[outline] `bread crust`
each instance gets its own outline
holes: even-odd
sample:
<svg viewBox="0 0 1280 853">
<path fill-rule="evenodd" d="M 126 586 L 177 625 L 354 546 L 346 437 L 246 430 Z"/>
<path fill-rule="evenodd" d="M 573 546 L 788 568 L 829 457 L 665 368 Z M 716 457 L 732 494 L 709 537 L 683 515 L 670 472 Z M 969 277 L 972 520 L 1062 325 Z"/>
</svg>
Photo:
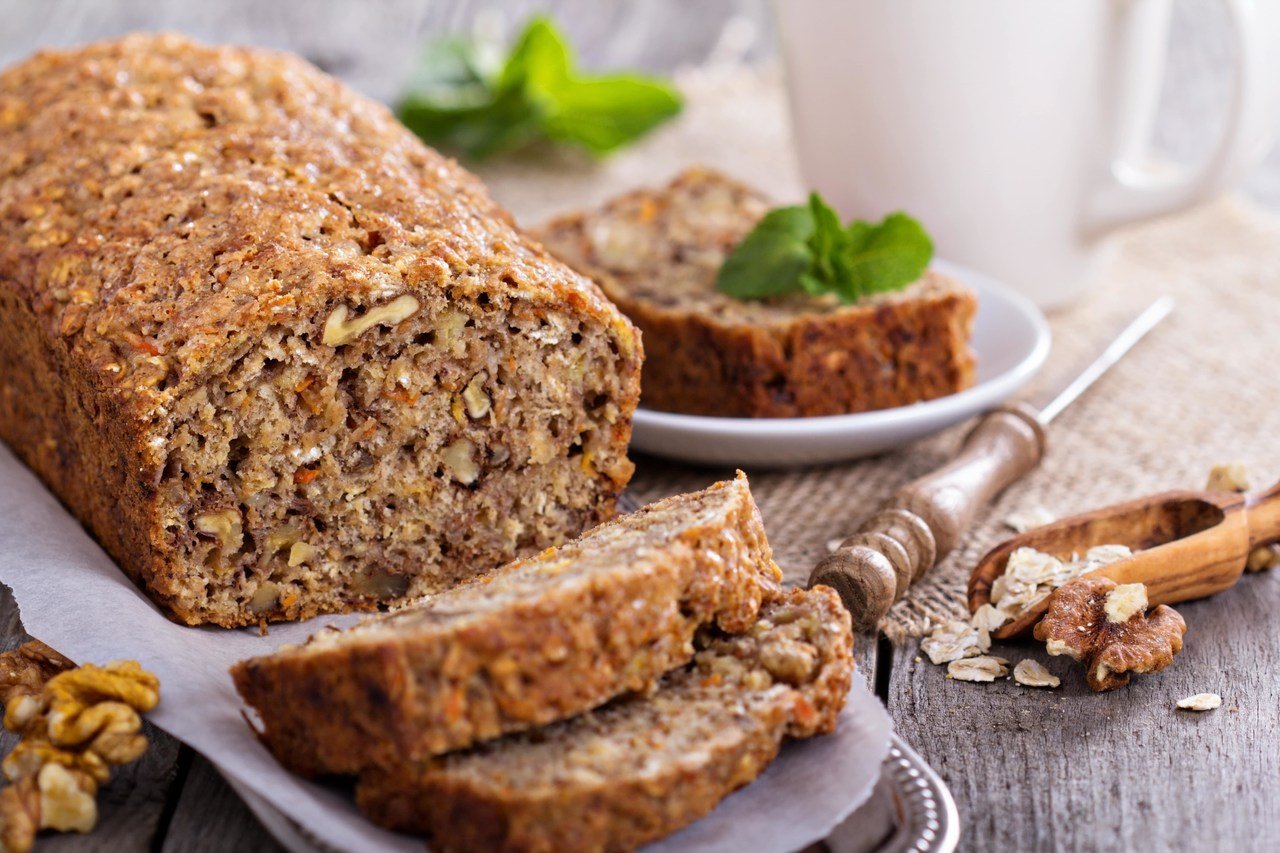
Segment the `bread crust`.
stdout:
<svg viewBox="0 0 1280 853">
<path fill-rule="evenodd" d="M 632 469 L 625 457 L 642 353 L 634 330 L 592 283 L 553 259 L 518 231 L 473 176 L 415 139 L 384 107 L 358 95 L 294 56 L 257 49 L 203 46 L 176 35 L 137 35 L 63 52 L 47 51 L 0 74 L 0 378 L 0 435 L 83 523 L 124 570 L 176 621 L 234 626 L 378 605 L 379 599 L 330 601 L 303 594 L 273 608 L 215 608 L 201 592 L 208 580 L 177 551 L 174 517 L 161 498 L 178 408 L 228 372 L 245 349 L 285 323 L 318 341 L 335 308 L 375 306 L 396 293 L 430 301 L 576 315 L 610 341 L 622 390 L 587 487 L 596 494 L 578 522 L 585 526 L 607 518 Z M 515 555 L 510 550 L 492 555 L 493 566 Z"/>
<path fill-rule="evenodd" d="M 746 303 L 716 292 L 714 282 L 720 264 L 769 208 L 760 193 L 713 171 L 699 168 L 683 173 L 665 188 L 636 190 L 607 203 L 601 210 L 566 215 L 548 223 L 535 233 L 561 259 L 593 278 L 642 332 L 648 347 L 641 392 L 645 406 L 671 412 L 738 417 L 796 417 L 840 414 L 895 407 L 947 395 L 972 385 L 976 360 L 968 345 L 977 304 L 973 292 L 934 270 L 900 292 L 868 298 L 844 307 L 830 299 L 802 296 Z"/>
<path fill-rule="evenodd" d="M 375 769 L 362 774 L 357 787 L 357 802 L 373 821 L 389 828 L 428 835 L 433 850 L 561 851 L 624 851 L 663 837 L 709 813 L 725 796 L 756 778 L 775 757 L 785 737 L 807 737 L 832 730 L 850 688 L 853 670 L 850 619 L 833 590 L 818 586 L 812 590 L 788 592 L 762 607 L 760 629 L 746 636 L 717 638 L 699 653 L 697 668 L 668 677 L 653 696 L 623 699 L 588 718 L 560 723 L 538 743 L 524 735 L 493 742 L 470 752 L 422 763 Z M 764 677 L 761 651 L 776 630 L 769 620 L 787 611 L 820 623 L 805 637 L 820 659 L 815 677 L 793 684 Z M 610 769 L 591 755 L 594 750 L 620 751 L 628 765 Z M 702 732 L 693 751 L 666 744 L 668 735 L 684 744 L 680 728 Z M 494 763 L 524 761 L 519 777 L 504 775 Z M 586 766 L 576 773 L 580 758 Z"/>
<path fill-rule="evenodd" d="M 498 577 L 519 575 L 527 565 L 559 565 L 593 549 L 592 543 L 643 521 L 656 512 L 710 496 L 722 504 L 712 519 L 691 523 L 579 583 L 562 584 L 554 577 L 535 591 L 463 621 L 452 617 L 467 610 L 469 597 L 484 595 L 490 588 L 480 582 L 368 624 L 379 629 L 334 640 L 326 636 L 237 664 L 231 671 L 238 691 L 263 722 L 261 738 L 283 765 L 303 775 L 356 772 L 369 766 L 435 755 L 507 733 L 550 723 L 593 708 L 624 692 L 647 689 L 666 672 L 690 660 L 694 631 L 710 623 L 738 633 L 753 624 L 762 601 L 778 593 L 781 573 L 774 561 L 744 475 L 699 493 L 668 499 L 599 527 L 576 542 L 500 569 Z M 443 629 L 438 620 L 453 620 Z"/>
</svg>

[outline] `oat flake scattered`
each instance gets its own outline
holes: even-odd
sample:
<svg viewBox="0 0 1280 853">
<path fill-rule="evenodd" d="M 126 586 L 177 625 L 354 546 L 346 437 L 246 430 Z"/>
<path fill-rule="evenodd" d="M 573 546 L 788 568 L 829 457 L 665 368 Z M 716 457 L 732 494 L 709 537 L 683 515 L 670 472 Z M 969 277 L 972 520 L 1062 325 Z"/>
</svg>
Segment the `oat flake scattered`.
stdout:
<svg viewBox="0 0 1280 853">
<path fill-rule="evenodd" d="M 975 682 L 992 682 L 998 678 L 1002 678 L 1008 676 L 1007 659 L 993 656 L 981 656 L 952 661 L 948 665 L 948 675 L 955 680 Z"/>
<path fill-rule="evenodd" d="M 1181 709 L 1202 712 L 1216 709 L 1221 706 L 1223 701 L 1220 695 L 1213 693 L 1199 693 L 1177 701 L 1177 707 Z"/>
<path fill-rule="evenodd" d="M 1038 688 L 1057 688 L 1060 684 L 1060 679 L 1051 673 L 1040 663 L 1031 659 L 1024 659 L 1015 666 L 1013 673 L 1014 680 L 1024 686 Z"/>
<path fill-rule="evenodd" d="M 988 602 L 980 606 L 971 618 L 970 623 L 973 627 L 990 632 L 995 631 L 1011 618 L 1009 614 L 997 608 Z"/>
<path fill-rule="evenodd" d="M 1056 520 L 1056 516 L 1048 510 L 1041 506 L 1034 506 L 1012 512 L 1005 518 L 1004 523 L 1017 533 L 1024 533 L 1028 531 L 1051 523 Z"/>
<path fill-rule="evenodd" d="M 960 620 L 951 620 L 937 625 L 921 644 L 921 649 L 934 664 L 941 664 L 980 655 L 990 649 L 990 637 L 987 631 Z"/>
<path fill-rule="evenodd" d="M 1068 581 L 1106 565 L 1132 556 L 1132 551 L 1126 546 L 1118 544 L 1106 544 L 1090 548 L 1083 557 L 1072 555 L 1072 560 L 1064 560 L 1028 547 L 1019 548 L 1009 556 L 1004 572 L 993 582 L 991 590 L 991 604 L 1009 619 L 1014 619 Z"/>
</svg>

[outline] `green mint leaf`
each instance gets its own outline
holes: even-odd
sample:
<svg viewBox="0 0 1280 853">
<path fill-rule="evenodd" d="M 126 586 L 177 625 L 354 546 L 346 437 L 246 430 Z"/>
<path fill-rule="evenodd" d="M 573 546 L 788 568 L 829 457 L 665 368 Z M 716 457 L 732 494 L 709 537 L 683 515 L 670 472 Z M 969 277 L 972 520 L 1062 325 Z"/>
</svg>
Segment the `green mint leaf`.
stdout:
<svg viewBox="0 0 1280 853">
<path fill-rule="evenodd" d="M 809 206 L 815 226 L 813 234 L 808 242 L 812 257 L 809 273 L 815 281 L 804 285 L 806 292 L 812 292 L 820 284 L 822 288 L 821 292 L 837 290 L 839 283 L 848 273 L 846 260 L 848 245 L 848 236 L 840 221 L 838 213 L 825 203 L 817 193 L 810 193 Z"/>
<path fill-rule="evenodd" d="M 735 298 L 762 298 L 800 292 L 815 296 L 833 294 L 847 304 L 869 295 L 900 289 L 920 278 L 932 257 L 933 243 L 918 221 L 902 213 L 891 214 L 878 224 L 856 221 L 843 227 L 838 214 L 814 192 L 806 206 L 778 208 L 768 213 L 728 257 L 718 273 L 717 289 Z"/>
<path fill-rule="evenodd" d="M 678 114 L 682 105 L 679 96 L 669 87 L 645 78 L 621 75 L 572 81 L 550 92 L 550 111 L 542 126 L 548 137 L 556 141 L 576 143 L 596 154 L 607 154 L 627 144 Z"/>
<path fill-rule="evenodd" d="M 504 66 L 496 81 L 496 88 L 500 91 L 514 91 L 522 89 L 526 92 L 545 93 L 568 82 L 571 78 L 571 70 L 574 60 L 567 42 L 545 17 L 538 16 L 530 20 L 516 41 Z"/>
<path fill-rule="evenodd" d="M 917 280 L 926 269 L 933 253 L 932 240 L 918 221 L 904 213 L 898 212 L 888 216 L 877 225 L 856 221 L 850 224 L 847 232 L 850 250 L 848 283 L 841 287 L 841 292 L 850 301 L 864 295 L 897 290 Z"/>
<path fill-rule="evenodd" d="M 726 259 L 719 272 L 717 282 L 718 289 L 734 297 L 743 299 L 762 298 L 791 292 L 796 288 L 801 277 L 807 274 L 812 259 L 808 243 L 814 231 L 813 215 L 808 208 L 796 206 L 776 209 L 768 213 Z"/>
<path fill-rule="evenodd" d="M 656 79 L 631 75 L 592 76 L 577 73 L 571 47 L 547 17 L 530 19 L 503 61 L 479 44 L 454 39 L 436 43 L 427 49 L 405 97 L 397 107 L 401 120 L 424 140 L 478 159 L 519 149 L 542 139 L 577 145 L 594 154 L 605 154 L 624 146 L 680 112 L 682 99 L 671 87 Z"/>
</svg>

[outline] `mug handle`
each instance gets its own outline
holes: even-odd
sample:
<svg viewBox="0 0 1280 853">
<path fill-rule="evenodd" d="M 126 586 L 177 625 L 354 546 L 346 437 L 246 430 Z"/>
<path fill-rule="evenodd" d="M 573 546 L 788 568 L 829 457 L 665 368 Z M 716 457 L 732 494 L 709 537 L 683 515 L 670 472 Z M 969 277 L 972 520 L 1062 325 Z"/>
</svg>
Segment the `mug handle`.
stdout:
<svg viewBox="0 0 1280 853">
<path fill-rule="evenodd" d="M 1129 89 L 1121 88 L 1122 120 L 1127 121 L 1117 158 L 1112 161 L 1108 183 L 1099 191 L 1087 216 L 1087 234 L 1098 237 L 1119 226 L 1180 211 L 1223 192 L 1266 156 L 1275 138 L 1280 107 L 1280 3 L 1275 0 L 1223 0 L 1231 22 L 1234 69 L 1234 87 L 1225 128 L 1208 160 L 1199 167 L 1174 171 L 1143 168 L 1133 161 L 1149 144 L 1150 126 L 1159 89 L 1159 78 L 1150 71 L 1161 66 L 1163 47 L 1152 40 L 1167 38 L 1168 5 L 1160 0 L 1130 5 L 1121 35 L 1121 68 L 1127 65 Z"/>
</svg>

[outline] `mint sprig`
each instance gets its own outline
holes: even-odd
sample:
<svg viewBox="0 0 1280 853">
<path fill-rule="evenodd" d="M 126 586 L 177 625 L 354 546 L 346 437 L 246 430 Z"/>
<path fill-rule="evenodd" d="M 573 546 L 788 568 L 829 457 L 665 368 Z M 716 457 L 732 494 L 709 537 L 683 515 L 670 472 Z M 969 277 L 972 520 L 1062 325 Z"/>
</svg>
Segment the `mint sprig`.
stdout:
<svg viewBox="0 0 1280 853">
<path fill-rule="evenodd" d="M 671 86 L 655 78 L 629 74 L 588 75 L 578 71 L 570 45 L 547 18 L 531 18 L 504 60 L 490 46 L 471 40 L 451 39 L 430 44 L 398 109 L 400 119 L 425 141 L 478 160 L 513 151 L 543 139 L 577 146 L 602 156 L 630 143 L 680 112 L 683 100 Z"/>
<path fill-rule="evenodd" d="M 877 224 L 855 220 L 843 226 L 837 213 L 816 193 L 811 193 L 808 205 L 777 208 L 768 213 L 726 259 L 718 274 L 717 288 L 722 292 L 740 299 L 758 299 L 792 293 L 835 294 L 843 303 L 851 303 L 872 294 L 898 290 L 919 279 L 934 254 L 932 241 L 919 222 L 902 212 L 893 213 Z"/>
</svg>

